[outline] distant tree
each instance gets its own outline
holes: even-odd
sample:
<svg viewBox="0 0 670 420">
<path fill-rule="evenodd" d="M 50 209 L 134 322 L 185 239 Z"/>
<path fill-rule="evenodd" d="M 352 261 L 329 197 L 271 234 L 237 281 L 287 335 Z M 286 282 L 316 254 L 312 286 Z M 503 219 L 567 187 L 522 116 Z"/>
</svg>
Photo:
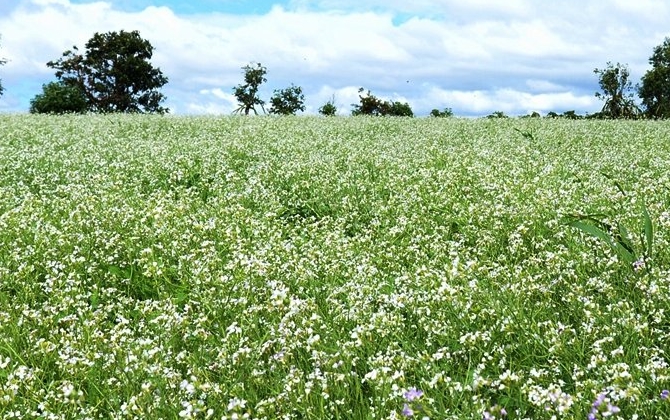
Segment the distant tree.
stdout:
<svg viewBox="0 0 670 420">
<path fill-rule="evenodd" d="M 568 110 L 570 111 L 566 111 L 559 116 L 561 117 L 575 120 L 579 119 L 582 119 L 583 117 L 577 114 L 576 113 L 574 110 Z"/>
<path fill-rule="evenodd" d="M 70 113 L 85 113 L 88 108 L 88 104 L 87 99 L 83 91 L 77 85 L 71 84 L 67 84 L 62 81 L 50 83 L 42 86 L 43 92 L 35 96 L 30 102 L 30 113 L 51 113 L 55 114 Z"/>
<path fill-rule="evenodd" d="M 598 75 L 600 88 L 603 92 L 596 92 L 595 96 L 605 102 L 603 107 L 600 113 L 602 117 L 613 118 L 635 118 L 640 114 L 640 110 L 634 102 L 632 83 L 629 78 L 630 72 L 627 65 L 623 65 L 619 63 L 615 65 L 608 61 L 606 69 L 601 69 L 595 68 L 594 73 Z"/>
<path fill-rule="evenodd" d="M 552 111 L 551 111 L 547 113 L 546 118 L 556 118 L 561 117 L 556 112 Z"/>
<path fill-rule="evenodd" d="M 337 111 L 337 108 L 335 104 L 335 100 L 334 95 L 329 101 L 319 108 L 318 112 L 323 115 L 328 116 L 332 116 L 336 115 Z"/>
<path fill-rule="evenodd" d="M 300 111 L 305 111 L 304 96 L 302 92 L 302 87 L 291 85 L 290 87 L 280 90 L 275 90 L 273 96 L 270 101 L 271 105 L 269 112 L 273 114 L 289 115 L 293 115 Z"/>
<path fill-rule="evenodd" d="M 453 116 L 453 112 L 451 108 L 446 108 L 442 111 L 438 110 L 440 109 L 435 109 L 431 110 L 430 115 L 430 116 L 435 117 L 440 117 L 444 118 Z"/>
<path fill-rule="evenodd" d="M 391 101 L 388 108 L 389 110 L 387 115 L 391 116 L 408 117 L 413 117 L 414 115 L 412 110 L 409 104 L 396 101 Z"/>
<path fill-rule="evenodd" d="M 662 44 L 654 48 L 653 54 L 648 61 L 652 66 L 641 79 L 641 84 L 638 89 L 638 93 L 642 101 L 647 116 L 653 118 L 670 118 L 670 38 L 666 37 Z"/>
<path fill-rule="evenodd" d="M 368 90 L 367 94 L 363 95 L 364 88 L 359 88 L 359 96 L 360 104 L 353 104 L 352 115 L 355 116 L 363 115 L 382 116 L 404 116 L 413 117 L 413 113 L 409 104 L 392 101 L 385 101 L 375 96 Z"/>
<path fill-rule="evenodd" d="M 496 111 L 486 117 L 490 119 L 499 118 L 508 118 L 508 117 L 504 112 L 500 111 Z"/>
<path fill-rule="evenodd" d="M 359 104 L 353 104 L 352 114 L 353 116 L 366 115 L 379 116 L 386 115 L 388 111 L 387 108 L 388 106 L 386 102 L 376 97 L 368 90 L 367 94 L 363 95 L 364 90 L 361 86 L 359 90 Z"/>
<path fill-rule="evenodd" d="M 529 115 L 531 119 L 532 118 L 540 118 L 541 116 L 541 114 L 536 111 L 534 111 Z"/>
<path fill-rule="evenodd" d="M 159 89 L 169 81 L 158 68 L 154 68 L 149 61 L 153 54 L 153 47 L 150 42 L 142 38 L 138 31 L 127 32 L 123 30 L 119 32 L 96 33 L 85 45 L 86 52 L 81 54 L 75 45 L 72 50 L 65 51 L 60 59 L 48 62 L 47 66 L 56 70 L 56 77 L 67 86 L 77 86 L 87 99 L 88 110 L 95 112 L 116 112 L 165 113 L 170 110 L 159 105 L 166 99 Z"/>
<path fill-rule="evenodd" d="M 243 67 L 244 73 L 244 79 L 245 83 L 237 86 L 233 89 L 234 96 L 238 99 L 239 107 L 233 112 L 238 113 L 243 113 L 247 116 L 251 110 L 257 115 L 256 105 L 260 106 L 265 114 L 264 106 L 265 102 L 259 98 L 258 93 L 259 86 L 267 81 L 265 77 L 267 70 L 261 63 L 256 63 L 255 67 L 250 64 Z"/>
</svg>

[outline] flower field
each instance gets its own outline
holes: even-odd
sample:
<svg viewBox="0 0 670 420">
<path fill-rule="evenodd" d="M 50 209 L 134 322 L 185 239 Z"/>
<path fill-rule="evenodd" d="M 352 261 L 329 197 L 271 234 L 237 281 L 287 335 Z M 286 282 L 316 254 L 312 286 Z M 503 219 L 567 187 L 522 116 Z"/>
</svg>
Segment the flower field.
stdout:
<svg viewBox="0 0 670 420">
<path fill-rule="evenodd" d="M 477 419 L 670 418 L 670 123 L 649 121 L 579 121 L 536 119 L 448 119 L 273 117 L 42 116 L 0 115 L 0 417 L 28 419 L 173 419 L 180 418 L 329 419 L 383 419 L 390 418 Z"/>
</svg>

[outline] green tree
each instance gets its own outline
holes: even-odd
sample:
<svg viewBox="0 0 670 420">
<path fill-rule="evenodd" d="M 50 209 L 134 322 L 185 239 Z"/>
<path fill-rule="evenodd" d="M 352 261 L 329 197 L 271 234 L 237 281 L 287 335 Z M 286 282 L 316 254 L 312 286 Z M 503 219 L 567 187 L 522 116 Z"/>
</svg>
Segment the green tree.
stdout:
<svg viewBox="0 0 670 420">
<path fill-rule="evenodd" d="M 375 96 L 368 90 L 366 94 L 362 95 L 364 88 L 359 88 L 359 104 L 353 104 L 352 115 L 355 116 L 363 115 L 382 116 L 404 116 L 413 117 L 413 113 L 409 104 L 392 101 L 385 101 Z"/>
<path fill-rule="evenodd" d="M 160 105 L 166 97 L 157 90 L 169 81 L 158 68 L 154 68 L 149 61 L 153 54 L 153 47 L 149 41 L 142 39 L 138 31 L 127 32 L 123 30 L 119 32 L 97 33 L 86 43 L 86 53 L 80 54 L 76 46 L 71 50 L 66 50 L 58 61 L 49 61 L 46 65 L 56 70 L 56 77 L 66 85 L 79 87 L 86 97 L 89 110 L 95 112 L 134 112 L 165 113 L 170 111 Z"/>
<path fill-rule="evenodd" d="M 244 79 L 245 83 L 237 86 L 233 90 L 234 96 L 238 99 L 239 107 L 233 112 L 238 113 L 243 113 L 247 116 L 251 110 L 257 115 L 256 105 L 260 106 L 264 113 L 265 111 L 264 106 L 265 102 L 259 98 L 258 93 L 259 86 L 267 81 L 265 77 L 267 70 L 261 63 L 256 63 L 256 66 L 248 65 L 241 68 L 244 70 Z"/>
<path fill-rule="evenodd" d="M 647 116 L 653 118 L 670 118 L 670 38 L 666 37 L 662 44 L 654 48 L 653 54 L 648 61 L 652 66 L 641 79 L 641 84 L 638 89 L 638 93 L 640 97 Z"/>
<path fill-rule="evenodd" d="M 584 118 L 576 113 L 574 110 L 570 110 L 562 113 L 560 116 L 560 117 L 576 120 Z"/>
<path fill-rule="evenodd" d="M 502 111 L 496 111 L 491 114 L 490 114 L 486 117 L 490 119 L 499 118 L 508 118 L 508 116 Z"/>
<path fill-rule="evenodd" d="M 405 102 L 391 101 L 388 108 L 389 110 L 387 115 L 391 116 L 410 117 L 414 116 L 413 112 L 409 104 Z"/>
<path fill-rule="evenodd" d="M 353 104 L 352 114 L 353 116 L 366 115 L 379 116 L 386 115 L 388 106 L 386 102 L 376 97 L 368 90 L 367 94 L 363 95 L 364 90 L 361 86 L 359 90 L 359 104 Z"/>
<path fill-rule="evenodd" d="M 273 96 L 270 101 L 271 105 L 269 112 L 273 114 L 290 115 L 296 114 L 296 112 L 305 110 L 304 100 L 304 96 L 302 92 L 302 88 L 298 86 L 292 85 L 290 87 L 280 90 L 275 90 Z"/>
<path fill-rule="evenodd" d="M 335 100 L 334 96 L 322 106 L 319 108 L 318 112 L 323 115 L 328 116 L 335 116 L 337 112 L 337 108 L 335 104 Z"/>
<path fill-rule="evenodd" d="M 634 118 L 641 112 L 635 103 L 634 104 L 632 83 L 629 78 L 630 74 L 628 66 L 618 63 L 615 65 L 608 61 L 606 69 L 601 69 L 595 68 L 594 73 L 598 75 L 599 83 L 602 92 L 596 92 L 595 96 L 605 102 L 601 112 L 601 116 L 609 118 Z"/>
<path fill-rule="evenodd" d="M 42 86 L 43 92 L 35 96 L 30 102 L 30 113 L 51 113 L 55 114 L 70 113 L 85 113 L 88 108 L 88 104 L 87 99 L 83 91 L 77 85 L 64 83 L 63 81 L 49 83 Z"/>
<path fill-rule="evenodd" d="M 430 116 L 435 117 L 440 117 L 444 118 L 453 116 L 453 112 L 451 108 L 446 108 L 442 111 L 438 110 L 440 109 L 435 109 L 431 110 L 430 115 Z"/>
</svg>

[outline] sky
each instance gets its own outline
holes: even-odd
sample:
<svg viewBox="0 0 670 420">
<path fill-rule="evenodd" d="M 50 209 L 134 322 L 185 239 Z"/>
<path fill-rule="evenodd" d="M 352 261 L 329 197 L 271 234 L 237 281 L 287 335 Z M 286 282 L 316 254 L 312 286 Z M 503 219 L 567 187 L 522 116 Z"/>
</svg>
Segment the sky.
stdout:
<svg viewBox="0 0 670 420">
<path fill-rule="evenodd" d="M 303 88 L 307 114 L 316 114 L 319 107 L 333 98 L 341 114 L 348 115 L 357 99 L 360 86 L 383 99 L 409 103 L 416 115 L 426 115 L 433 109 L 451 108 L 458 116 L 483 116 L 499 110 L 511 116 L 573 110 L 580 114 L 598 112 L 604 104 L 593 95 L 600 89 L 594 68 L 605 68 L 608 62 L 628 64 L 634 84 L 650 69 L 649 57 L 670 33 L 670 2 L 663 0 L 566 0 L 558 1 L 516 0 L 199 0 L 0 0 L 0 57 L 8 61 L 0 70 L 0 79 L 5 91 L 0 98 L 0 113 L 27 113 L 31 99 L 42 91 L 42 85 L 57 79 L 46 63 L 59 58 L 64 51 L 76 45 L 83 51 L 85 43 L 96 33 L 136 30 L 155 47 L 151 63 L 170 79 L 162 89 L 171 114 L 229 114 L 238 106 L 231 90 L 243 81 L 242 66 L 259 62 L 267 68 L 267 80 L 259 94 L 268 102 L 274 91 L 294 84 Z"/>
</svg>

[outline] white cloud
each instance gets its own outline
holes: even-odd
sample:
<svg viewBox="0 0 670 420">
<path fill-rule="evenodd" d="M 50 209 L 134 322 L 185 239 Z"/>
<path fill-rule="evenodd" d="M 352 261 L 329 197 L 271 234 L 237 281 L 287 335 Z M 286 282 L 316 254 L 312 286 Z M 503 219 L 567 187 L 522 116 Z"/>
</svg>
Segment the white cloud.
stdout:
<svg viewBox="0 0 670 420">
<path fill-rule="evenodd" d="M 425 107 L 443 102 L 444 106 L 434 106 L 434 108 L 442 109 L 447 106 L 468 114 L 481 115 L 497 111 L 501 111 L 513 115 L 524 115 L 535 111 L 545 114 L 550 111 L 562 112 L 575 109 L 577 113 L 583 113 L 593 109 L 599 103 L 595 97 L 587 95 L 576 95 L 570 92 L 558 92 L 534 94 L 512 89 L 502 89 L 490 91 L 476 90 L 472 91 L 445 90 L 438 88 L 433 88 L 427 93 Z"/>
<path fill-rule="evenodd" d="M 218 13 L 203 15 L 178 15 L 166 7 L 150 7 L 134 13 L 117 10 L 104 1 L 75 5 L 68 0 L 22 0 L 16 9 L 0 17 L 1 36 L 0 55 L 10 60 L 0 71 L 6 93 L 0 100 L 0 110 L 27 110 L 27 100 L 39 92 L 40 85 L 53 79 L 53 71 L 44 64 L 75 44 L 82 47 L 95 32 L 136 29 L 155 46 L 153 62 L 170 78 L 164 90 L 174 113 L 229 113 L 236 106 L 230 90 L 242 81 L 241 65 L 259 61 L 268 68 L 268 81 L 261 92 L 267 100 L 274 90 L 294 83 L 303 87 L 308 113 L 315 113 L 334 93 L 341 112 L 347 113 L 358 100 L 357 88 L 365 87 L 381 98 L 408 101 L 417 114 L 426 114 L 433 108 L 451 107 L 456 113 L 485 114 L 499 109 L 509 113 L 525 113 L 528 109 L 596 111 L 601 105 L 592 95 L 598 87 L 593 67 L 604 67 L 607 61 L 629 63 L 635 79 L 641 77 L 654 47 L 662 42 L 670 7 L 661 1 L 643 0 L 634 4 L 623 0 L 582 2 L 567 0 L 558 4 L 517 0 L 503 2 L 477 1 L 375 0 L 364 2 L 347 0 L 293 1 L 285 7 L 276 6 L 266 15 L 237 16 Z"/>
</svg>

